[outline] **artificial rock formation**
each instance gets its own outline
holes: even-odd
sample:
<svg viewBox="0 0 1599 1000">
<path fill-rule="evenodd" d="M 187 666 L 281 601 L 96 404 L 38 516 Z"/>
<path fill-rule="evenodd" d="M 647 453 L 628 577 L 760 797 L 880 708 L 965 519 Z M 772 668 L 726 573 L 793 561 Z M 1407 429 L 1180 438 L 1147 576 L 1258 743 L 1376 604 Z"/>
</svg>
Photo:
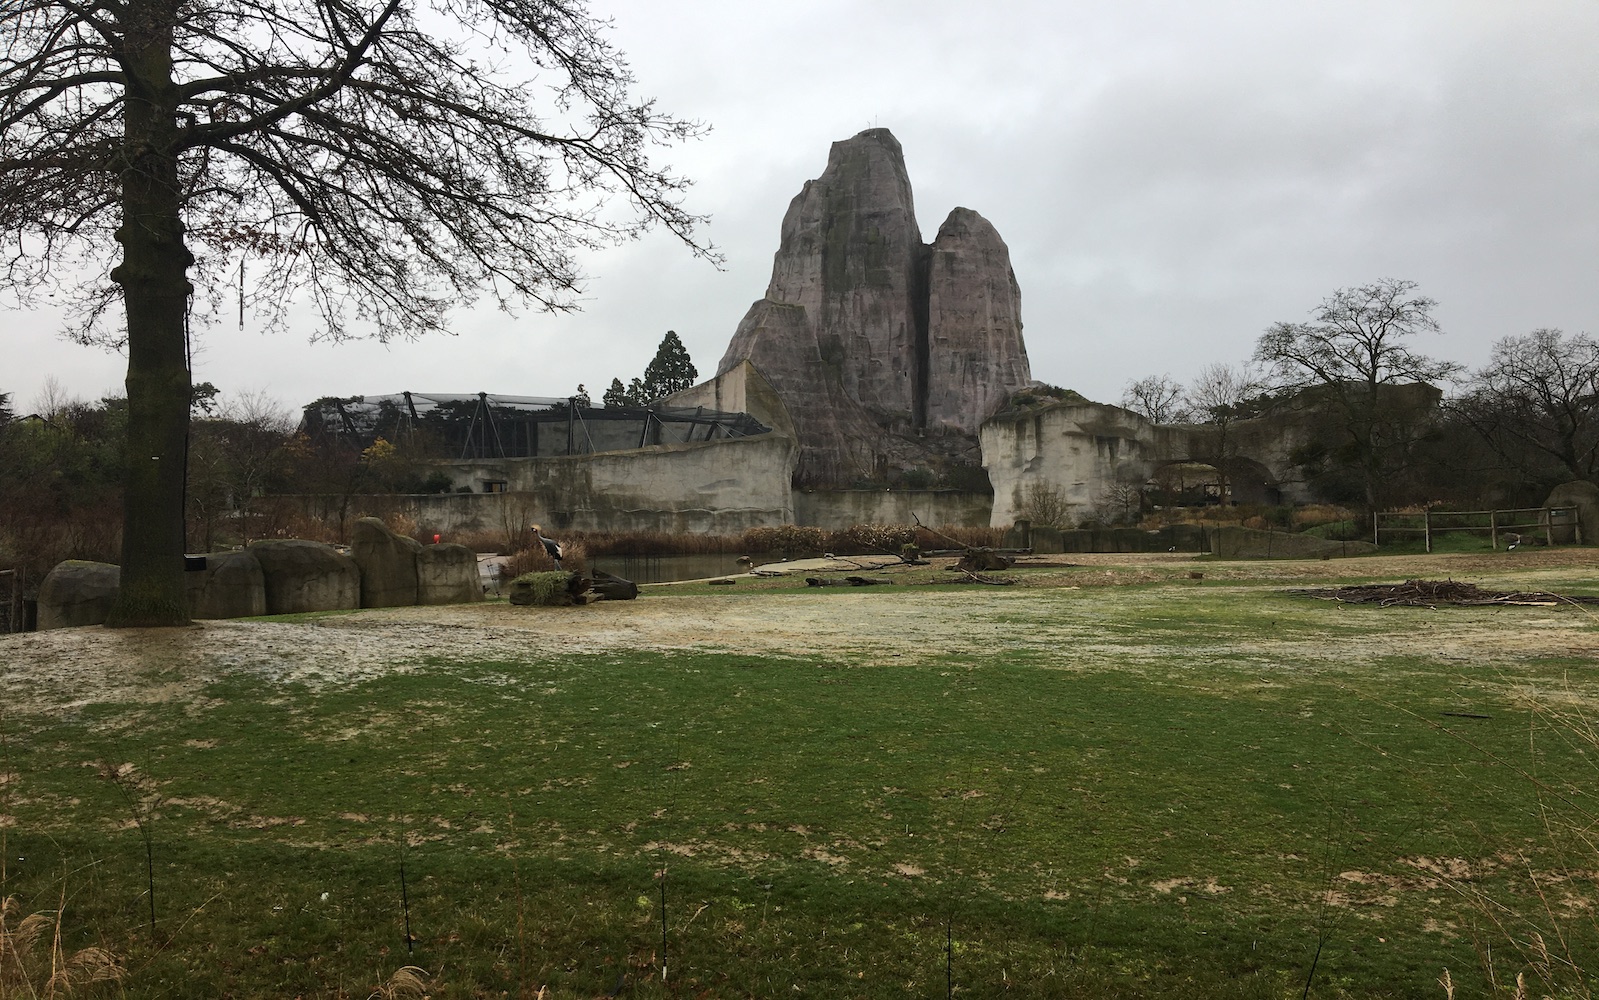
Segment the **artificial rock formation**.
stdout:
<svg viewBox="0 0 1599 1000">
<path fill-rule="evenodd" d="M 267 613 L 273 615 L 338 610 L 355 610 L 361 606 L 361 573 L 353 559 L 322 543 L 297 539 L 267 539 L 251 543 L 246 550 L 257 558 L 263 572 Z"/>
<path fill-rule="evenodd" d="M 990 222 L 973 210 L 957 207 L 949 214 L 932 244 L 928 272 L 928 383 L 925 425 L 976 435 L 983 420 L 1000 409 L 1015 391 L 1032 380 L 1021 331 L 1020 294 L 1009 260 L 1008 248 Z"/>
<path fill-rule="evenodd" d="M 793 199 L 785 216 L 769 288 L 742 320 L 717 371 L 725 372 L 748 359 L 777 391 L 793 419 L 800 448 L 795 480 L 799 484 L 845 484 L 887 472 L 954 461 L 976 463 L 978 425 L 1012 393 L 1030 380 L 1019 315 L 1019 295 L 1005 245 L 989 222 L 967 208 L 953 211 L 931 247 L 922 243 L 901 146 L 887 129 L 873 129 L 832 145 L 826 169 Z"/>
<path fill-rule="evenodd" d="M 417 603 L 423 605 L 438 605 L 475 602 L 483 600 L 481 580 L 476 553 L 465 545 L 442 543 L 421 547 L 416 557 L 417 591 Z"/>
<path fill-rule="evenodd" d="M 395 533 L 378 517 L 363 517 L 356 521 L 351 530 L 351 555 L 360 570 L 360 606 L 366 608 L 403 607 L 418 604 L 418 579 L 417 560 L 422 547 L 415 539 Z"/>
<path fill-rule="evenodd" d="M 75 626 L 103 624 L 119 591 L 120 569 L 117 565 L 81 560 L 68 560 L 54 566 L 41 582 L 38 597 L 38 629 L 42 631 Z"/>
</svg>

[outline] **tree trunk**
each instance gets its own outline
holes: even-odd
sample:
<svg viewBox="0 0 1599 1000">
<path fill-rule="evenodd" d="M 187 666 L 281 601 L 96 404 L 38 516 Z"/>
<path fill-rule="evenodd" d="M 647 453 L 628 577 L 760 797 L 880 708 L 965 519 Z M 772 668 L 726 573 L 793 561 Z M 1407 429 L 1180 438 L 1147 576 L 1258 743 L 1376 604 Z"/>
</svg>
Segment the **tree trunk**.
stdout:
<svg viewBox="0 0 1599 1000">
<path fill-rule="evenodd" d="M 191 387 L 186 344 L 186 312 L 192 287 L 185 274 L 194 260 L 184 242 L 177 154 L 178 132 L 171 55 L 176 8 L 175 0 L 130 0 L 122 7 L 125 66 L 129 79 L 121 176 L 123 219 L 116 236 L 123 248 L 123 259 L 110 276 L 122 288 L 127 320 L 128 440 L 120 591 L 106 624 L 119 627 L 177 625 L 189 622 L 184 591 L 184 485 Z"/>
</svg>

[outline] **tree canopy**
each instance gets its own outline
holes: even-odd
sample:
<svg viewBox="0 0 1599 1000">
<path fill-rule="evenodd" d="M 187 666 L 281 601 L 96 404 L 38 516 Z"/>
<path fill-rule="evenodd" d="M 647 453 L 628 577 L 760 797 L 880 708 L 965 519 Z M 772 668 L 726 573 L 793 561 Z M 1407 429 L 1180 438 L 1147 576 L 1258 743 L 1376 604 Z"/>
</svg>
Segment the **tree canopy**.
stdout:
<svg viewBox="0 0 1599 1000">
<path fill-rule="evenodd" d="M 278 0 L 10 0 L 0 10 L 0 231 L 9 289 L 20 299 L 75 288 L 74 335 L 124 346 L 128 354 L 128 446 L 122 588 L 113 620 L 123 625 L 183 621 L 183 456 L 190 405 L 189 322 L 233 290 L 271 327 L 282 327 L 293 303 L 309 302 L 321 316 L 323 336 L 403 337 L 445 328 L 447 311 L 485 293 L 498 303 L 570 310 L 581 287 L 578 254 L 662 225 L 703 257 L 715 254 L 692 235 L 700 220 L 681 205 L 687 180 L 651 162 L 652 152 L 704 131 L 630 96 L 631 71 L 580 0 Z M 630 213 L 606 208 L 613 197 L 627 201 Z"/>
<path fill-rule="evenodd" d="M 674 331 L 668 330 L 660 343 L 656 354 L 645 370 L 642 387 L 646 401 L 652 401 L 688 388 L 695 384 L 698 374 L 682 341 Z"/>
<path fill-rule="evenodd" d="M 1599 478 L 1599 343 L 1586 334 L 1568 335 L 1557 329 L 1540 329 L 1524 336 L 1505 337 L 1495 343 L 1489 363 L 1473 375 L 1455 408 L 1506 463 L 1531 478 L 1555 480 Z"/>
<path fill-rule="evenodd" d="M 1415 293 L 1419 286 L 1411 280 L 1384 279 L 1372 284 L 1336 290 L 1313 309 L 1311 322 L 1273 324 L 1259 339 L 1254 357 L 1271 371 L 1274 390 L 1298 394 L 1309 403 L 1331 409 L 1337 415 L 1342 443 L 1336 451 L 1341 460 L 1359 470 L 1367 505 L 1374 510 L 1380 505 L 1389 473 L 1406 464 L 1409 452 L 1423 432 L 1414 393 L 1395 391 L 1395 387 L 1420 383 L 1430 385 L 1453 377 L 1461 368 L 1455 363 L 1434 359 L 1414 350 L 1408 341 L 1418 334 L 1440 332 L 1433 314 L 1437 301 Z"/>
</svg>

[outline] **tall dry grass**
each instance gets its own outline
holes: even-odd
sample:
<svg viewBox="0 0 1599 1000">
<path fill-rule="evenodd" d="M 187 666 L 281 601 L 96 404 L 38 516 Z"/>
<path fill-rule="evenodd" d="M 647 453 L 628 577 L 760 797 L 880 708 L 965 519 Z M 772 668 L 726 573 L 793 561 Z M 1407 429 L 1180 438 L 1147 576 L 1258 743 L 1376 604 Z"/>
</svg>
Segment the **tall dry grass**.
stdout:
<svg viewBox="0 0 1599 1000">
<path fill-rule="evenodd" d="M 503 566 L 500 574 L 502 581 L 509 581 L 527 573 L 553 572 L 558 569 L 581 572 L 587 571 L 589 564 L 589 554 L 583 542 L 562 540 L 561 544 L 563 555 L 561 566 L 557 567 L 554 560 L 540 543 L 518 551 L 509 556 Z"/>
<path fill-rule="evenodd" d="M 58 910 L 23 914 L 16 896 L 0 898 L 0 998 L 45 998 L 85 996 L 100 992 L 102 987 L 109 990 L 123 977 L 124 969 L 114 954 L 106 949 L 92 946 L 68 953 L 62 944 L 62 920 L 65 904 L 64 894 Z"/>
<path fill-rule="evenodd" d="M 1588 766 L 1574 773 L 1554 773 L 1499 757 L 1471 743 L 1477 751 L 1531 785 L 1537 795 L 1544 837 L 1515 860 L 1526 887 L 1513 893 L 1497 894 L 1467 875 L 1441 879 L 1471 911 L 1473 942 L 1492 997 L 1525 1000 L 1536 997 L 1554 1000 L 1595 1000 L 1594 962 L 1599 954 L 1599 902 L 1593 895 L 1599 885 L 1594 873 L 1599 866 L 1599 803 L 1592 792 L 1599 777 L 1599 726 L 1590 713 L 1592 706 L 1579 696 L 1560 703 L 1542 695 L 1529 695 L 1525 701 L 1533 716 L 1529 749 L 1536 756 L 1539 742 L 1553 741 L 1577 752 Z M 1456 988 L 1446 969 L 1439 980 L 1449 998 Z M 1579 607 L 1592 621 L 1599 617 Z"/>
</svg>

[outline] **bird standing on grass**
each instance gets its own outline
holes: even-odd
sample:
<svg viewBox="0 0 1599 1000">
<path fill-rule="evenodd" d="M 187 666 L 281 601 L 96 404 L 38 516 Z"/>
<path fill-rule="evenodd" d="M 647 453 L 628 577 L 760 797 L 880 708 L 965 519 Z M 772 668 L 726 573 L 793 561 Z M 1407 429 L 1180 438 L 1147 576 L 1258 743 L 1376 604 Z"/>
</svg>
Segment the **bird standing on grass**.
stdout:
<svg viewBox="0 0 1599 1000">
<path fill-rule="evenodd" d="M 556 565 L 557 570 L 561 570 L 562 547 L 558 541 L 542 536 L 540 525 L 534 525 L 531 529 L 534 540 L 540 543 Z"/>
</svg>

